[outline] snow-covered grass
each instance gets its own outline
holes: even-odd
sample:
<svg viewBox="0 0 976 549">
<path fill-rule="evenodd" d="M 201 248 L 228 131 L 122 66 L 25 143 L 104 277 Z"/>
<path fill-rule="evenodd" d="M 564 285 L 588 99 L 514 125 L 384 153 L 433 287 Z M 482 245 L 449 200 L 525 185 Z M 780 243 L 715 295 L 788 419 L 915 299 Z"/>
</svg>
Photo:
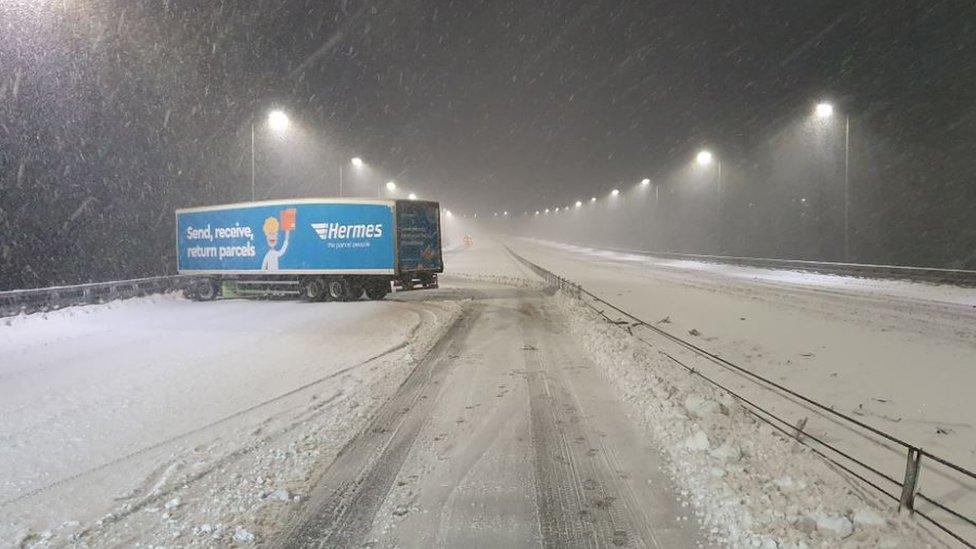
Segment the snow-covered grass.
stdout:
<svg viewBox="0 0 976 549">
<path fill-rule="evenodd" d="M 100 546 L 177 544 L 206 546 L 249 543 L 278 528 L 274 518 L 287 511 L 310 489 L 310 474 L 325 463 L 358 431 L 459 313 L 460 305 L 453 301 L 414 303 L 396 301 L 314 304 L 291 301 L 230 300 L 197 304 L 170 294 L 14 317 L 0 324 L 0 434 L 0 471 L 0 546 L 78 543 Z"/>
<path fill-rule="evenodd" d="M 579 301 L 557 293 L 557 303 L 567 313 L 574 336 L 582 343 L 669 458 L 672 476 L 686 498 L 693 504 L 716 540 L 734 546 L 781 547 L 824 547 L 837 546 L 884 547 L 920 547 L 934 541 L 909 521 L 891 516 L 890 508 L 867 491 L 860 490 L 799 443 L 792 441 L 750 415 L 734 398 L 681 369 L 651 347 L 601 318 Z"/>
</svg>

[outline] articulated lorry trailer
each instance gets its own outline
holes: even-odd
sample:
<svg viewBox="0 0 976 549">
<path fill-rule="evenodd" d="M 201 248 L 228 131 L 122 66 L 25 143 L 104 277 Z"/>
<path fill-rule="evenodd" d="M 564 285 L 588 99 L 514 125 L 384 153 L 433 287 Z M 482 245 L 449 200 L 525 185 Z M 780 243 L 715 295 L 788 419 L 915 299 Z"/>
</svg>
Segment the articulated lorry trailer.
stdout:
<svg viewBox="0 0 976 549">
<path fill-rule="evenodd" d="M 245 203 L 181 209 L 176 211 L 178 273 L 198 276 L 198 280 L 187 289 L 187 296 L 199 300 L 211 300 L 223 296 L 250 295 L 298 295 L 309 301 L 356 301 L 364 295 L 370 299 L 382 299 L 392 290 L 410 290 L 437 287 L 437 274 L 443 272 L 439 203 L 429 201 L 366 199 L 297 199 Z"/>
</svg>

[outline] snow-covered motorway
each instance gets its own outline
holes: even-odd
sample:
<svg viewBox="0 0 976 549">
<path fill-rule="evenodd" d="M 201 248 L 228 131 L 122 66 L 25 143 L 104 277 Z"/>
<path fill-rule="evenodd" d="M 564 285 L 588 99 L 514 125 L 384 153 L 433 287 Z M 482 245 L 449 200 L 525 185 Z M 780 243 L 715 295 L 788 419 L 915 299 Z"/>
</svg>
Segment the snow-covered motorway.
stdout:
<svg viewBox="0 0 976 549">
<path fill-rule="evenodd" d="M 414 353 L 422 353 L 459 309 L 452 303 L 362 302 L 318 306 L 292 301 L 226 301 L 198 304 L 174 295 L 135 299 L 0 320 L 0 544 L 70 539 L 96 526 L 117 543 L 142 539 L 139 533 L 181 516 L 189 494 L 207 494 L 187 527 L 235 534 L 234 518 L 252 516 L 259 502 L 285 500 L 322 455 L 334 454 L 408 372 Z M 114 522 L 125 522 L 129 537 L 115 538 Z M 207 516 L 223 517 L 224 525 L 208 522 Z M 241 530 L 239 537 L 247 541 L 251 533 Z"/>
<path fill-rule="evenodd" d="M 794 443 L 778 438 L 730 399 L 674 368 L 645 345 L 564 296 L 552 294 L 531 271 L 489 238 L 478 238 L 474 248 L 449 253 L 442 289 L 398 294 L 382 302 L 336 303 L 242 300 L 195 303 L 170 295 L 0 319 L 0 546 L 262 545 L 279 546 L 610 546 L 689 547 L 716 544 L 774 546 L 921 546 L 934 539 Z M 668 317 L 667 329 L 696 332 L 704 344 L 840 405 L 878 390 L 878 399 L 858 408 L 870 421 L 891 421 L 904 437 L 931 436 L 953 460 L 972 460 L 970 416 L 886 377 L 870 384 L 873 348 L 857 349 L 858 341 L 872 345 L 925 344 L 944 322 L 956 323 L 928 352 L 948 369 L 972 350 L 972 326 L 965 326 L 965 292 L 942 304 L 918 299 L 908 285 L 897 303 L 865 290 L 822 289 L 794 281 L 760 281 L 710 271 L 714 266 L 654 264 L 657 260 L 511 239 L 516 251 L 653 320 Z M 941 392 L 972 408 L 950 382 Z M 925 314 L 903 313 L 899 307 L 914 299 Z M 863 352 L 863 361 L 838 365 L 835 358 Z M 929 435 L 921 420 L 937 421 L 943 433 Z M 890 404 L 904 419 L 885 418 L 881 404 Z M 972 373 L 957 367 L 954 378 L 970 383 Z M 913 397 L 927 404 L 912 410 Z"/>
<path fill-rule="evenodd" d="M 976 386 L 976 290 L 970 288 L 825 275 L 667 259 L 520 238 L 511 244 L 528 259 L 583 285 L 587 289 L 649 322 L 657 322 L 669 332 L 686 337 L 694 330 L 694 339 L 711 351 L 848 412 L 935 453 L 976 469 L 976 403 L 971 389 Z"/>
<path fill-rule="evenodd" d="M 522 238 L 508 241 L 525 258 L 577 283 L 599 296 L 667 332 L 689 340 L 704 349 L 965 468 L 976 471 L 976 339 L 976 290 L 954 286 L 857 278 L 679 260 Z M 808 431 L 901 481 L 905 465 L 905 448 L 886 442 L 810 408 L 688 353 L 681 355 L 693 366 L 792 421 L 805 421 Z M 976 481 L 940 465 L 923 459 L 922 492 L 970 516 L 976 515 Z M 935 510 L 933 514 L 950 526 L 972 536 L 976 531 L 962 520 Z M 670 352 L 683 352 L 652 336 L 651 340 Z M 897 495 L 898 488 L 881 483 Z M 920 504 L 928 512 L 933 506 Z"/>
</svg>

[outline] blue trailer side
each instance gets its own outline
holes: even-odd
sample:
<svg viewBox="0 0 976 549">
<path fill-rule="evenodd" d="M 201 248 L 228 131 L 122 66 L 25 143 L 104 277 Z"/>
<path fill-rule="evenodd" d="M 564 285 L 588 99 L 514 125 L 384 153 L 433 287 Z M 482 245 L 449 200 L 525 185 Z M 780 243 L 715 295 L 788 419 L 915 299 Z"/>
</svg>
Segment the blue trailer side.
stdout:
<svg viewBox="0 0 976 549">
<path fill-rule="evenodd" d="M 180 273 L 208 275 L 193 297 L 211 299 L 223 293 L 297 293 L 310 300 L 335 299 L 357 299 L 364 293 L 371 298 L 382 298 L 392 286 L 403 289 L 436 287 L 436 274 L 443 271 L 440 244 L 439 205 L 435 202 L 424 202 L 360 199 L 304 199 L 300 200 L 260 202 L 184 209 L 176 211 L 177 247 L 177 266 Z"/>
</svg>

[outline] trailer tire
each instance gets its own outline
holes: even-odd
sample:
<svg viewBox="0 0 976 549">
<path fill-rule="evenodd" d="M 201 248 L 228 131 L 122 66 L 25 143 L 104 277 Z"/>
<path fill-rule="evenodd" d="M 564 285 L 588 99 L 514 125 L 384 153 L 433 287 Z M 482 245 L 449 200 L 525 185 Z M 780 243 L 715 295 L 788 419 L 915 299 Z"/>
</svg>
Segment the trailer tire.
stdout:
<svg viewBox="0 0 976 549">
<path fill-rule="evenodd" d="M 304 281 L 302 295 L 305 300 L 311 302 L 320 302 L 326 299 L 327 295 L 327 289 L 323 280 L 319 277 L 314 277 Z"/>
<path fill-rule="evenodd" d="M 382 300 L 389 292 L 389 283 L 385 281 L 373 281 L 365 285 L 365 292 L 368 299 L 373 300 Z"/>
<path fill-rule="evenodd" d="M 349 301 L 357 301 L 361 299 L 363 295 L 364 289 L 364 285 L 362 281 L 356 280 L 348 280 L 349 294 Z"/>
<path fill-rule="evenodd" d="M 332 278 L 328 283 L 328 294 L 331 299 L 337 301 L 348 301 L 351 293 L 348 281 L 344 278 Z"/>
<path fill-rule="evenodd" d="M 220 294 L 220 287 L 216 281 L 208 279 L 195 285 L 193 292 L 194 298 L 198 301 L 211 301 L 216 299 Z"/>
</svg>

